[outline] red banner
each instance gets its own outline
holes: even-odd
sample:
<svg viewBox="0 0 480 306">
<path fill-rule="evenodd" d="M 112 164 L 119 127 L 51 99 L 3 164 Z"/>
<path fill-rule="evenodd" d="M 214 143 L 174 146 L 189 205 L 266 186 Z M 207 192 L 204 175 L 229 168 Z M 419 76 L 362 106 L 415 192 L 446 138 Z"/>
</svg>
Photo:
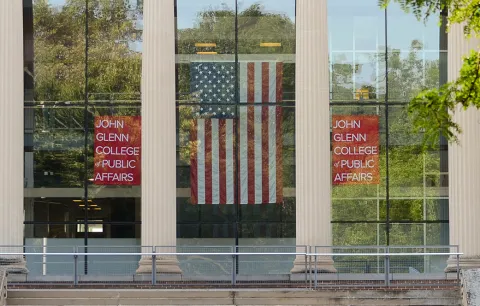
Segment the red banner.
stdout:
<svg viewBox="0 0 480 306">
<path fill-rule="evenodd" d="M 333 156 L 332 161 L 332 179 L 333 185 L 368 184 L 379 184 L 380 179 L 379 170 L 379 117 L 374 115 L 362 115 L 354 116 L 334 115 L 332 118 L 332 152 Z"/>
<path fill-rule="evenodd" d="M 141 180 L 141 116 L 95 116 L 94 131 L 94 183 L 98 185 L 139 185 Z"/>
</svg>

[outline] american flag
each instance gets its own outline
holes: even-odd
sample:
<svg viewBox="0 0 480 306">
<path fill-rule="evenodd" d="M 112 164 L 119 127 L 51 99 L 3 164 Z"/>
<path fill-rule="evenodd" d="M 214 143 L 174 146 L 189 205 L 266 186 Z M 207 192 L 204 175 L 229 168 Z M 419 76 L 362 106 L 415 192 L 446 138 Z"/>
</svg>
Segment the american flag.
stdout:
<svg viewBox="0 0 480 306">
<path fill-rule="evenodd" d="M 191 66 L 191 93 L 194 100 L 200 104 L 192 109 L 195 117 L 191 131 L 191 184 L 192 204 L 234 204 L 238 197 L 240 204 L 283 203 L 283 175 L 281 131 L 282 121 L 282 109 L 274 104 L 282 101 L 282 87 L 283 65 L 279 62 L 238 62 L 239 92 L 239 103 L 236 104 L 235 88 L 236 80 L 235 62 L 194 62 Z M 234 160 L 238 158 L 238 171 Z M 238 127 L 238 134 L 234 131 Z"/>
</svg>

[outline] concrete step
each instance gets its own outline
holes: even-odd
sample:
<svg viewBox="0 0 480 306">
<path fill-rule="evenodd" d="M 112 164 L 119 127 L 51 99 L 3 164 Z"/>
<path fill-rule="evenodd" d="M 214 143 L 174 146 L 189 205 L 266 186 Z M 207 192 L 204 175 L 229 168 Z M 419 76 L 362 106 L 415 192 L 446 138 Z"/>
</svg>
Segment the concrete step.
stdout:
<svg viewBox="0 0 480 306">
<path fill-rule="evenodd" d="M 78 289 L 74 290 L 66 289 L 16 289 L 8 291 L 7 305 L 154 305 L 291 305 L 314 305 L 327 306 L 348 305 L 352 306 L 361 305 L 373 305 L 377 306 L 384 305 L 427 305 L 432 306 L 461 305 L 460 290 L 455 290 L 371 290 L 327 290 L 319 291 L 278 289 L 258 290 L 251 289 L 239 290 L 190 290 L 186 289 L 170 290 L 142 289 L 103 289 L 87 290 Z"/>
</svg>

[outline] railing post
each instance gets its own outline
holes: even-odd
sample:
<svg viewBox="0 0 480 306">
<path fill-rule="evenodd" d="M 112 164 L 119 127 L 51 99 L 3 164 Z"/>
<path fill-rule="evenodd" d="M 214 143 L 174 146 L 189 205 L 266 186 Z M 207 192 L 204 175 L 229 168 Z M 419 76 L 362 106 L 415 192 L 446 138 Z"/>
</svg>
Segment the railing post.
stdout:
<svg viewBox="0 0 480 306">
<path fill-rule="evenodd" d="M 460 255 L 458 253 L 458 249 L 457 251 L 456 259 L 457 271 L 457 282 L 460 282 L 460 267 L 459 263 Z"/>
<path fill-rule="evenodd" d="M 314 283 L 314 287 L 317 288 L 317 255 L 315 255 L 314 258 L 314 279 L 315 277 Z M 315 251 L 316 253 L 316 248 Z"/>
<path fill-rule="evenodd" d="M 232 255 L 232 286 L 235 286 L 236 284 L 236 255 Z"/>
<path fill-rule="evenodd" d="M 312 264 L 311 260 L 312 258 L 310 254 L 311 252 L 311 245 L 310 247 L 309 245 L 307 250 L 309 254 L 308 256 L 309 264 L 308 266 L 309 270 L 309 287 L 311 290 L 312 286 Z"/>
<path fill-rule="evenodd" d="M 156 266 L 156 254 L 152 254 L 152 285 L 156 285 L 156 273 L 157 275 Z M 155 249 L 154 250 L 153 248 L 152 253 L 155 253 Z"/>
<path fill-rule="evenodd" d="M 74 286 L 77 286 L 78 284 L 78 255 L 76 254 L 74 254 Z"/>
<path fill-rule="evenodd" d="M 385 286 L 389 287 L 390 285 L 390 256 L 388 255 L 389 251 L 389 250 L 388 246 L 386 249 L 385 262 Z"/>
<path fill-rule="evenodd" d="M 307 256 L 308 246 L 305 246 L 305 261 L 304 259 L 305 263 L 305 285 L 307 285 L 308 281 L 308 273 L 307 266 L 308 268 L 307 261 Z M 296 250 L 295 251 L 296 253 Z"/>
</svg>

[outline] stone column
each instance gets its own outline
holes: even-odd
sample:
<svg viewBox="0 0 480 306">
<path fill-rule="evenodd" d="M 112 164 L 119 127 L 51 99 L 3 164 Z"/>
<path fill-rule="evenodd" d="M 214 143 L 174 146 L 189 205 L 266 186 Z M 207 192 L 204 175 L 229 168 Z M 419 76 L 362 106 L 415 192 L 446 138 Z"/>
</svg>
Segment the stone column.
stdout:
<svg viewBox="0 0 480 306">
<path fill-rule="evenodd" d="M 23 203 L 24 171 L 24 114 L 23 47 L 23 12 L 22 1 L 0 1 L 0 136 L 1 147 L 0 153 L 0 245 L 23 245 L 24 229 Z M 8 263 L 16 266 L 20 265 L 24 266 L 24 258 L 0 256 L 0 266 Z M 0 252 L 21 252 L 23 248 L 0 248 Z"/>
<path fill-rule="evenodd" d="M 331 245 L 331 175 L 330 162 L 331 158 L 330 147 L 329 90 L 328 32 L 327 27 L 327 0 L 297 0 L 296 17 L 296 245 L 327 246 Z M 327 272 L 334 272 L 333 261 L 329 258 L 321 258 L 317 264 L 319 270 Z M 292 273 L 305 271 L 305 256 L 298 256 L 295 261 Z"/>
<path fill-rule="evenodd" d="M 471 107 L 465 111 L 460 108 L 454 113 L 454 119 L 460 126 L 463 132 L 458 136 L 459 144 L 449 144 L 449 216 L 450 244 L 459 245 L 461 250 L 464 254 L 461 258 L 460 269 L 480 268 L 480 241 L 478 237 L 480 230 L 480 159 L 479 155 L 480 149 L 480 112 L 475 107 Z M 462 56 L 469 54 L 471 50 L 479 51 L 479 39 L 473 39 L 467 40 L 463 34 L 463 29 L 461 25 L 453 25 L 448 34 L 448 82 L 457 79 L 462 63 Z M 454 257 L 448 260 L 447 271 L 457 271 L 456 262 Z"/>
<path fill-rule="evenodd" d="M 141 241 L 143 246 L 169 246 L 173 248 L 160 248 L 158 252 L 175 251 L 176 239 L 176 134 L 175 103 L 175 34 L 174 0 L 144 0 L 144 7 L 142 73 L 142 213 Z M 176 257 L 159 257 L 157 259 L 157 273 L 181 273 Z M 141 259 L 136 273 L 152 273 L 152 262 L 150 257 Z"/>
</svg>

